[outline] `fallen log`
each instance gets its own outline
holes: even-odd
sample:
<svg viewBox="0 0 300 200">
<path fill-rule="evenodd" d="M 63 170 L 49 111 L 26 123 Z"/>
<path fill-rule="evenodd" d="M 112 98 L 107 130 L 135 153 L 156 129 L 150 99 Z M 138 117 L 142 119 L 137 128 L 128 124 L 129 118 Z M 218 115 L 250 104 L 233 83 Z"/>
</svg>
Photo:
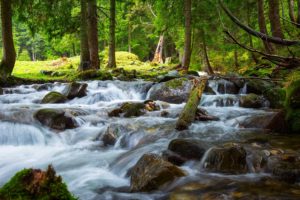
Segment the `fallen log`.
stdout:
<svg viewBox="0 0 300 200">
<path fill-rule="evenodd" d="M 208 78 L 203 78 L 201 79 L 194 79 L 193 82 L 193 87 L 190 94 L 189 98 L 185 106 L 182 111 L 176 124 L 176 129 L 179 130 L 179 131 L 188 129 L 189 126 L 195 119 L 198 108 L 204 89 L 205 89 Z"/>
</svg>

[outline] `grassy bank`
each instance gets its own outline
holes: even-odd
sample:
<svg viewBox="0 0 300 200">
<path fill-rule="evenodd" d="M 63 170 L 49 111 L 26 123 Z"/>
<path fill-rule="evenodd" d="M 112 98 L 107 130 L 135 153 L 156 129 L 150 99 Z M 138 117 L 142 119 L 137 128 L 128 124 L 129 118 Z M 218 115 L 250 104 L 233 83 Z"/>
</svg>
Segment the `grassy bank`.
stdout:
<svg viewBox="0 0 300 200">
<path fill-rule="evenodd" d="M 61 58 L 56 60 L 46 61 L 17 61 L 12 75 L 18 78 L 40 81 L 53 81 L 58 80 L 67 81 L 71 81 L 76 79 L 78 73 L 77 69 L 80 61 L 80 57 L 78 55 L 77 57 L 65 58 Z M 148 62 L 141 62 L 137 56 L 133 54 L 126 52 L 116 52 L 117 68 L 123 68 L 125 71 L 130 72 L 136 70 L 137 73 L 141 78 L 146 77 L 154 77 L 159 75 L 164 74 L 171 70 L 172 66 L 168 65 L 155 65 Z M 101 63 L 101 70 L 105 71 L 112 72 L 112 70 L 106 68 L 107 62 L 107 58 L 103 56 Z"/>
</svg>

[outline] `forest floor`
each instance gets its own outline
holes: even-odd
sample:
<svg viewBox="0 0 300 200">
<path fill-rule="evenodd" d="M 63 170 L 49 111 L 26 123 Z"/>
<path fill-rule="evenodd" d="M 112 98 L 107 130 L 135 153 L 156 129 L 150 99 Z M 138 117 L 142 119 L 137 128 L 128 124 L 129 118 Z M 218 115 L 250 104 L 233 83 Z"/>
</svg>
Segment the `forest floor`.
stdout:
<svg viewBox="0 0 300 200">
<path fill-rule="evenodd" d="M 13 72 L 13 76 L 18 78 L 31 80 L 42 81 L 69 81 L 76 80 L 78 72 L 77 69 L 80 61 L 80 57 L 78 55 L 77 57 L 65 58 L 60 58 L 56 60 L 40 61 L 17 61 Z M 117 68 L 123 68 L 127 72 L 132 72 L 134 69 L 141 77 L 145 76 L 150 77 L 155 77 L 159 75 L 164 74 L 173 69 L 172 65 L 156 65 L 149 62 L 144 62 L 140 61 L 136 55 L 126 52 L 116 52 Z M 102 56 L 101 63 L 101 71 L 111 72 L 112 70 L 106 68 L 107 62 L 107 58 Z"/>
</svg>

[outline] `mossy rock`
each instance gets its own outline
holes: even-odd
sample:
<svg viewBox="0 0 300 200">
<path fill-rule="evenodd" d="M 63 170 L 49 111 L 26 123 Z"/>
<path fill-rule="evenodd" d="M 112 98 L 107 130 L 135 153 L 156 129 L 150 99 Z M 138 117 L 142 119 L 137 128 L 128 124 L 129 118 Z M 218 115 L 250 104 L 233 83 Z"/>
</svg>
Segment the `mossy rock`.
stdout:
<svg viewBox="0 0 300 200">
<path fill-rule="evenodd" d="M 174 103 L 179 104 L 187 101 L 188 98 L 190 93 L 193 86 L 192 82 L 186 78 L 177 78 L 166 82 L 160 83 L 157 84 L 152 87 L 150 91 L 150 99 L 164 101 L 170 103 Z"/>
<path fill-rule="evenodd" d="M 286 94 L 285 108 L 287 112 L 287 116 L 286 118 L 289 126 L 290 132 L 295 133 L 300 133 L 300 88 L 300 80 L 297 80 L 293 82 L 287 87 Z"/>
<path fill-rule="evenodd" d="M 260 108 L 264 106 L 265 99 L 262 97 L 258 95 L 254 94 L 248 94 L 246 95 L 240 96 L 239 103 L 241 107 L 248 108 Z"/>
<path fill-rule="evenodd" d="M 44 104 L 49 104 L 64 103 L 67 101 L 67 97 L 62 94 L 61 93 L 52 91 L 53 92 L 48 93 L 42 100 L 41 103 Z"/>
<path fill-rule="evenodd" d="M 60 176 L 56 176 L 56 173 L 50 165 L 47 170 L 48 171 L 43 171 L 35 169 L 25 169 L 19 172 L 7 183 L 0 189 L 0 200 L 15 200 L 19 199 L 26 200 L 31 200 L 35 199 L 40 200 L 76 200 L 76 198 L 69 192 L 66 184 L 62 182 L 62 178 Z"/>
<path fill-rule="evenodd" d="M 58 130 L 72 129 L 77 127 L 77 125 L 75 121 L 72 117 L 68 116 L 66 116 L 64 111 L 63 110 L 51 109 L 42 109 L 38 111 L 37 111 L 34 116 L 41 124 L 49 127 L 50 128 Z"/>
<path fill-rule="evenodd" d="M 76 78 L 80 80 L 113 80 L 113 78 L 111 74 L 107 72 L 98 70 L 90 69 L 92 70 L 88 70 L 80 72 L 76 75 Z"/>
<path fill-rule="evenodd" d="M 186 175 L 184 171 L 169 162 L 163 160 L 160 156 L 153 154 L 144 154 L 139 160 L 136 164 L 131 171 L 131 192 L 147 192 L 159 189 L 162 186 L 168 183 L 173 181 L 177 178 L 182 177 Z"/>
</svg>

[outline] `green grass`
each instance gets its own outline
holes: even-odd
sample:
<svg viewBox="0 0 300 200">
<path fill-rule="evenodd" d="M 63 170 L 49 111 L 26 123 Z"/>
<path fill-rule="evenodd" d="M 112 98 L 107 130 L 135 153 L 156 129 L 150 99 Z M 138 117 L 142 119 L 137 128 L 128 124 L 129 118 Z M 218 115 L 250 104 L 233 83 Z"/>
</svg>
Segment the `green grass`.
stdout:
<svg viewBox="0 0 300 200">
<path fill-rule="evenodd" d="M 67 58 L 62 58 L 57 60 L 43 61 L 17 61 L 13 72 L 13 76 L 24 79 L 40 81 L 53 81 L 58 80 L 67 81 L 71 81 L 75 79 L 78 73 L 77 69 L 80 62 L 79 56 L 75 57 Z M 149 62 L 141 62 L 137 56 L 133 54 L 126 52 L 116 52 L 117 68 L 122 68 L 126 71 L 131 71 L 135 70 L 140 78 L 155 77 L 159 75 L 164 74 L 171 70 L 172 66 L 168 66 L 160 67 L 163 65 L 156 65 Z M 101 56 L 102 54 L 101 70 L 112 71 L 112 70 L 106 68 L 107 62 L 108 61 L 107 56 L 103 56 L 103 52 L 99 55 Z M 58 76 L 45 75 L 41 73 L 42 70 L 47 71 L 53 71 L 58 72 L 61 74 Z"/>
</svg>

